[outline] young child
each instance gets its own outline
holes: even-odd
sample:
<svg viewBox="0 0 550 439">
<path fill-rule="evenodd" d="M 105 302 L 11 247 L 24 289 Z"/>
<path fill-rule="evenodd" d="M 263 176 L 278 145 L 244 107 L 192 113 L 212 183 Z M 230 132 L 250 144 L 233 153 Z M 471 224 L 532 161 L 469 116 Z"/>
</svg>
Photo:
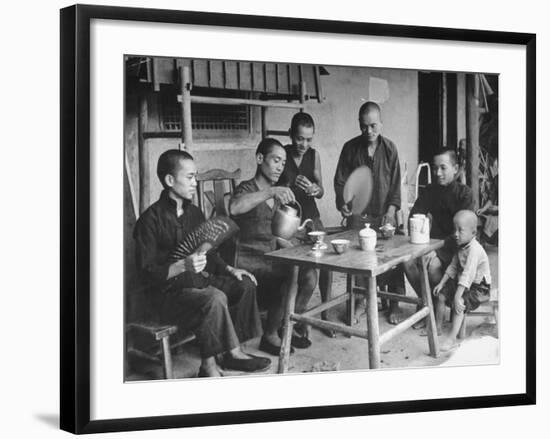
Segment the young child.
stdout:
<svg viewBox="0 0 550 439">
<path fill-rule="evenodd" d="M 442 351 L 447 351 L 457 346 L 457 335 L 465 318 L 465 313 L 477 309 L 480 304 L 489 300 L 491 279 L 488 256 L 481 245 L 476 239 L 477 217 L 474 212 L 467 210 L 461 210 L 453 217 L 454 227 L 454 239 L 457 245 L 457 249 L 441 280 L 433 289 L 433 294 L 437 299 L 435 312 L 437 329 L 440 334 L 446 305 L 452 308 L 452 330 L 440 347 Z"/>
<path fill-rule="evenodd" d="M 424 189 L 420 194 L 409 214 L 411 216 L 418 213 L 427 215 L 430 219 L 430 238 L 435 239 L 441 239 L 445 240 L 444 246 L 426 255 L 429 281 L 431 286 L 437 285 L 441 280 L 456 251 L 456 242 L 453 236 L 453 217 L 460 210 L 473 210 L 473 194 L 469 187 L 457 181 L 459 167 L 455 150 L 441 149 L 433 157 L 433 170 L 435 181 Z M 408 280 L 418 296 L 421 297 L 421 287 L 420 282 L 421 274 L 415 261 L 404 262 L 405 272 Z M 425 328 L 425 319 L 412 326 L 417 329 Z M 422 331 L 420 335 L 426 335 Z"/>
</svg>

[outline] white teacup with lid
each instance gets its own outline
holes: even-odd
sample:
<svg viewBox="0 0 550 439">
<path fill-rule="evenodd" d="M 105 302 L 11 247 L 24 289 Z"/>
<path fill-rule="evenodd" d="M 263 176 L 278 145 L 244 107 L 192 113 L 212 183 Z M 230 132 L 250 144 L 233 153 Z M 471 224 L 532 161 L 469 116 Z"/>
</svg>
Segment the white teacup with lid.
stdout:
<svg viewBox="0 0 550 439">
<path fill-rule="evenodd" d="M 359 241 L 361 249 L 365 251 L 374 251 L 376 246 L 377 236 L 376 231 L 370 228 L 370 223 L 364 224 L 364 228 L 359 231 Z"/>
</svg>

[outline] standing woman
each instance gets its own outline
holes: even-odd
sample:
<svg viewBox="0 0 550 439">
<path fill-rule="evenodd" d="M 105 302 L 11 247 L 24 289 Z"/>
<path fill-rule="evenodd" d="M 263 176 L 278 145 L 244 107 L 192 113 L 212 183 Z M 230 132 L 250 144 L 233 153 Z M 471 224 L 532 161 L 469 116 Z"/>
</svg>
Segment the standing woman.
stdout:
<svg viewBox="0 0 550 439">
<path fill-rule="evenodd" d="M 322 231 L 324 227 L 320 218 L 320 213 L 317 207 L 315 199 L 320 199 L 324 194 L 324 190 L 322 180 L 320 155 L 312 146 L 315 128 L 313 119 L 308 113 L 300 112 L 293 116 L 289 133 L 292 143 L 285 146 L 287 158 L 284 170 L 277 184 L 290 187 L 302 209 L 302 219 L 310 218 L 313 222 L 313 230 Z M 327 292 L 331 282 L 331 273 L 321 269 L 319 283 L 322 300 L 327 300 Z M 296 303 L 296 310 L 305 310 L 307 304 Z M 332 330 L 323 330 L 325 334 L 331 337 L 336 336 Z M 327 319 L 326 312 L 323 312 L 323 319 Z"/>
</svg>

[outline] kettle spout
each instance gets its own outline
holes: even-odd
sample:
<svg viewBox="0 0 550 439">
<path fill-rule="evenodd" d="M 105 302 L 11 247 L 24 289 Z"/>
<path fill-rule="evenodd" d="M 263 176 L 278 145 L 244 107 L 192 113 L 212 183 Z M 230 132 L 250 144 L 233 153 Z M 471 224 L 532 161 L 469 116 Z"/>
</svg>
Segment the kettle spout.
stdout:
<svg viewBox="0 0 550 439">
<path fill-rule="evenodd" d="M 311 218 L 310 220 L 309 218 L 305 220 L 298 228 L 299 231 L 302 231 L 305 227 L 308 222 L 310 222 L 313 226 L 313 222 Z"/>
</svg>

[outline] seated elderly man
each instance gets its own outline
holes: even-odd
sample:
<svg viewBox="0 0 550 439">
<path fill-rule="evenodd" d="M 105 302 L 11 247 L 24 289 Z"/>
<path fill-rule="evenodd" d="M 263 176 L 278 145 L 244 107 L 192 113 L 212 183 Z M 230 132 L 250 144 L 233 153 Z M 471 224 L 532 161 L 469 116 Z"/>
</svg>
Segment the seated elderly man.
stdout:
<svg viewBox="0 0 550 439">
<path fill-rule="evenodd" d="M 274 139 L 266 138 L 259 143 L 256 152 L 257 171 L 252 179 L 240 183 L 230 201 L 230 212 L 239 226 L 240 230 L 236 265 L 250 271 L 258 280 L 258 300 L 267 307 L 267 319 L 259 349 L 276 357 L 280 352 L 281 340 L 278 331 L 281 327 L 284 311 L 284 299 L 291 281 L 291 270 L 284 266 L 270 262 L 262 255 L 276 249 L 276 238 L 272 233 L 272 218 L 279 206 L 295 201 L 294 193 L 289 188 L 276 186 L 285 166 L 286 153 L 281 143 Z M 300 269 L 298 277 L 298 292 L 296 300 L 296 312 L 304 312 L 317 282 L 317 275 L 315 269 Z M 302 327 L 302 334 L 297 327 L 297 333 L 291 337 L 291 346 L 298 348 L 308 348 L 311 343 Z"/>
<path fill-rule="evenodd" d="M 177 262 L 171 262 L 170 256 L 178 244 L 189 233 L 204 221 L 202 213 L 191 201 L 197 186 L 196 178 L 197 168 L 191 155 L 181 150 L 170 150 L 163 153 L 158 160 L 157 174 L 164 188 L 159 200 L 150 206 L 139 218 L 134 231 L 136 246 L 137 266 L 143 280 L 148 286 L 151 306 L 162 323 L 177 325 L 183 332 L 193 332 L 198 340 L 202 359 L 198 376 L 216 377 L 221 375 L 215 358 L 220 355 L 222 368 L 252 372 L 266 370 L 270 365 L 271 359 L 244 354 L 240 347 L 240 343 L 257 337 L 262 333 L 256 299 L 255 278 L 248 272 L 228 266 L 216 253 L 206 254 L 195 253 Z"/>
</svg>

